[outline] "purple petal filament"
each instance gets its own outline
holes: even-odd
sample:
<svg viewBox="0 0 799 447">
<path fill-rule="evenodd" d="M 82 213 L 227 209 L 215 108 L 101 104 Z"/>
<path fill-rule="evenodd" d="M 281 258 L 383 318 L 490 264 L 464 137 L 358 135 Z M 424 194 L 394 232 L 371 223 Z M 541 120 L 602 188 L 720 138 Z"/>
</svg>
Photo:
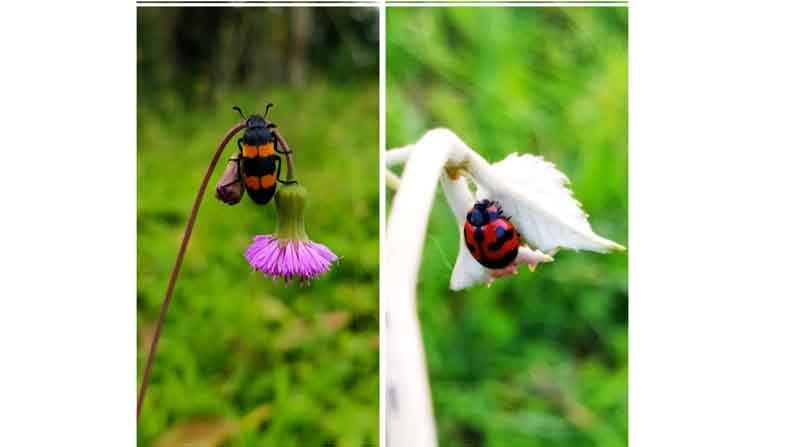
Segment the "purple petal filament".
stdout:
<svg viewBox="0 0 799 447">
<path fill-rule="evenodd" d="M 299 279 L 301 284 L 308 284 L 311 278 L 315 278 L 328 271 L 332 263 L 339 258 L 325 246 L 309 240 L 294 240 L 282 241 L 274 238 L 270 235 L 257 235 L 252 243 L 245 252 L 245 256 L 252 267 L 266 276 L 274 278 L 282 278 L 287 282 L 295 277 Z"/>
</svg>

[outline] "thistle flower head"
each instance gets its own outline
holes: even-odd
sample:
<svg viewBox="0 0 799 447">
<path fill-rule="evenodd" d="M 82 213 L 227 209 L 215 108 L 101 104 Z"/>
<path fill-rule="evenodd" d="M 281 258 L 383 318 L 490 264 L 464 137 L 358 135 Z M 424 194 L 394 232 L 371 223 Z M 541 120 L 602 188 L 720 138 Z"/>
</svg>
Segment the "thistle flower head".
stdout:
<svg viewBox="0 0 799 447">
<path fill-rule="evenodd" d="M 281 187 L 275 198 L 278 216 L 276 231 L 270 235 L 257 235 L 245 252 L 245 256 L 252 267 L 266 276 L 275 279 L 282 278 L 286 282 L 296 277 L 302 285 L 308 285 L 312 279 L 326 273 L 338 258 L 332 251 L 322 244 L 311 241 L 308 237 L 304 227 L 304 212 L 307 194 L 304 188 L 295 183 Z"/>
</svg>

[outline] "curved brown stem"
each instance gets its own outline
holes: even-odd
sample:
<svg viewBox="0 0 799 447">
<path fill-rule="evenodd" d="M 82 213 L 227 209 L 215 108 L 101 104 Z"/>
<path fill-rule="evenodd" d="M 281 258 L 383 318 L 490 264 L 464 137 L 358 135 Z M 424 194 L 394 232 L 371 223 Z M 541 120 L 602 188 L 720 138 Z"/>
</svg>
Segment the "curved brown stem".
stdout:
<svg viewBox="0 0 799 447">
<path fill-rule="evenodd" d="M 138 396 L 137 407 L 137 421 L 139 420 L 149 381 L 152 365 L 164 320 L 171 299 L 175 284 L 188 244 L 198 212 L 201 203 L 210 178 L 219 159 L 230 139 L 246 126 L 246 122 L 240 122 L 233 127 L 225 134 L 212 158 L 198 191 L 185 228 L 183 237 L 168 283 L 164 298 L 162 302 L 159 315 L 147 357 Z"/>
</svg>

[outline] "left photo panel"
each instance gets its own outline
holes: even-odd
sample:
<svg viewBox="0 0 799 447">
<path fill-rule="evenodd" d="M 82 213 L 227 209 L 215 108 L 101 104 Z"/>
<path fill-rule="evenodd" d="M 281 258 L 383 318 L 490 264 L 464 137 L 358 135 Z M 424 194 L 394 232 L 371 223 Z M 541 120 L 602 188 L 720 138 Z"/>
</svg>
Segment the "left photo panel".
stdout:
<svg viewBox="0 0 799 447">
<path fill-rule="evenodd" d="M 378 445 L 379 439 L 379 27 L 377 7 L 254 7 L 250 8 L 140 7 L 137 11 L 137 321 L 138 446 L 257 446 Z"/>
</svg>

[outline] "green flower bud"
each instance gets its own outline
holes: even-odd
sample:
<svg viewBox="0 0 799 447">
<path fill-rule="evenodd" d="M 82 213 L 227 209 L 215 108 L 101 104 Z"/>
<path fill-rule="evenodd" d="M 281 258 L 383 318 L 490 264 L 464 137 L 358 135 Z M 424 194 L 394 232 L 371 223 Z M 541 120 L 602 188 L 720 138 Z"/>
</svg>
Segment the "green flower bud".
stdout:
<svg viewBox="0 0 799 447">
<path fill-rule="evenodd" d="M 275 232 L 277 239 L 286 241 L 291 240 L 299 240 L 304 241 L 309 239 L 305 231 L 304 222 L 304 213 L 307 197 L 307 191 L 298 183 L 294 183 L 287 185 L 282 185 L 278 190 L 275 199 L 277 210 L 277 228 Z"/>
</svg>

